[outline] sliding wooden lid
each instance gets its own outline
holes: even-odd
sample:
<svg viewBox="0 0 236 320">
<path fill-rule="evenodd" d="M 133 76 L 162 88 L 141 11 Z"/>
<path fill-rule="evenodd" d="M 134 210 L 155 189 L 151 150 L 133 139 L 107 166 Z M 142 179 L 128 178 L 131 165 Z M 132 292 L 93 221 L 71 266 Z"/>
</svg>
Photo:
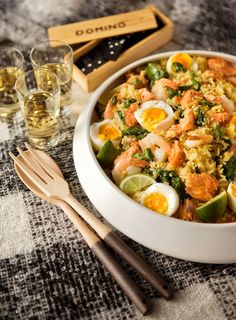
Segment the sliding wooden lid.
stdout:
<svg viewBox="0 0 236 320">
<path fill-rule="evenodd" d="M 49 28 L 48 31 L 49 40 L 60 40 L 69 44 L 73 44 L 82 42 L 86 42 L 91 40 L 114 36 L 124 34 L 136 32 L 151 29 L 157 27 L 157 23 L 153 11 L 148 7 L 143 9 L 121 14 L 114 15 L 90 20 L 59 26 Z"/>
</svg>

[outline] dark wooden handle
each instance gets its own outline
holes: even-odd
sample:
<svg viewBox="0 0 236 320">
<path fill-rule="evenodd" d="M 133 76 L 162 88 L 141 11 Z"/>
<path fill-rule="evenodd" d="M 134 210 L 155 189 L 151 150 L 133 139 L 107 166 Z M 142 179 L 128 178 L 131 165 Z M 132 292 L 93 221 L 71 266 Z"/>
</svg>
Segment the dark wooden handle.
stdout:
<svg viewBox="0 0 236 320">
<path fill-rule="evenodd" d="M 168 299 L 173 296 L 173 290 L 161 276 L 160 276 L 140 257 L 117 235 L 113 232 L 109 232 L 104 239 L 105 242 L 125 260 L 145 279 L 165 298 Z"/>
<path fill-rule="evenodd" d="M 143 315 L 148 314 L 149 310 L 149 305 L 144 295 L 134 282 L 125 271 L 119 264 L 111 254 L 108 249 L 102 241 L 97 241 L 91 248 L 95 254 L 102 263 L 110 273 L 123 290 L 138 309 Z"/>
</svg>

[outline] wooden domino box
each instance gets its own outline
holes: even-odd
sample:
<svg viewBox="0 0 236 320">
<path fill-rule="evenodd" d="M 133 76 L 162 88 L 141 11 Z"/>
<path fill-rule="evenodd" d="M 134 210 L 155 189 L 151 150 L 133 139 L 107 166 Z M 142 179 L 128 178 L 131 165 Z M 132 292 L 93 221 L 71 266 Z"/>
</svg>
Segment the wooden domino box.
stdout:
<svg viewBox="0 0 236 320">
<path fill-rule="evenodd" d="M 80 44 L 78 49 L 74 50 L 73 79 L 87 92 L 94 90 L 111 75 L 126 65 L 143 57 L 148 55 L 167 42 L 171 39 L 173 32 L 173 24 L 171 20 L 163 14 L 160 10 L 153 6 L 149 6 L 144 9 L 150 10 L 156 19 L 157 23 L 157 27 L 148 30 L 148 35 L 140 41 L 130 47 L 119 55 L 115 61 L 110 60 L 88 73 L 83 72 L 78 66 L 78 62 L 90 52 L 96 48 L 103 39 L 100 35 L 99 38 Z M 141 16 L 136 19 L 142 20 Z M 130 27 L 134 29 L 133 25 Z"/>
</svg>

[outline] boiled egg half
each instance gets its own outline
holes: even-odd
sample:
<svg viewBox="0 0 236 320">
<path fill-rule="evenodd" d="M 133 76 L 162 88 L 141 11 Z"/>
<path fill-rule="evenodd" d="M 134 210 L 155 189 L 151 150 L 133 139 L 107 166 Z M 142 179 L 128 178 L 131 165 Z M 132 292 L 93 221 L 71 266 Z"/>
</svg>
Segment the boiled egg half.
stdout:
<svg viewBox="0 0 236 320">
<path fill-rule="evenodd" d="M 231 210 L 235 213 L 236 213 L 236 181 L 232 182 L 230 182 L 230 185 L 229 183 L 227 190 L 228 200 L 228 204 Z"/>
<path fill-rule="evenodd" d="M 92 143 L 94 149 L 98 151 L 102 148 L 106 141 L 119 139 L 121 135 L 120 132 L 114 125 L 110 119 L 105 119 L 104 121 L 98 122 L 93 123 L 90 127 L 90 136 Z"/>
<path fill-rule="evenodd" d="M 141 203 L 146 207 L 156 212 L 164 215 L 171 216 L 175 213 L 179 206 L 179 197 L 175 189 L 167 184 L 163 183 L 154 183 L 144 191 L 143 192 L 141 198 Z"/>
<path fill-rule="evenodd" d="M 177 53 L 171 56 L 170 56 L 167 62 L 166 68 L 169 74 L 170 73 L 177 73 L 183 70 L 181 69 L 183 68 L 178 68 L 182 66 L 185 69 L 189 71 L 192 71 L 197 72 L 198 68 L 198 66 L 196 62 L 194 62 L 190 55 L 185 53 Z"/>
<path fill-rule="evenodd" d="M 156 100 L 150 100 L 143 103 L 142 104 L 139 110 L 135 111 L 134 116 L 141 126 L 150 132 L 156 132 L 159 130 L 167 130 L 173 123 L 174 125 L 174 113 L 171 107 L 166 103 L 162 101 Z"/>
<path fill-rule="evenodd" d="M 230 121 L 228 127 L 228 133 L 229 137 L 233 140 L 235 140 L 236 136 L 236 115 L 234 115 Z"/>
</svg>

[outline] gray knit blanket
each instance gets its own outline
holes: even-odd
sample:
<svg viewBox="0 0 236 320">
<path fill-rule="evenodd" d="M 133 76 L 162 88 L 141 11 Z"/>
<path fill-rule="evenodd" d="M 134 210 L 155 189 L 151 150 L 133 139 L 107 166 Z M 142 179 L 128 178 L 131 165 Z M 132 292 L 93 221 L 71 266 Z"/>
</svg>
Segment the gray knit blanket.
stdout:
<svg viewBox="0 0 236 320">
<path fill-rule="evenodd" d="M 16 146 L 24 143 L 27 139 L 24 123 L 21 116 L 16 116 L 11 124 L 0 122 L 0 319 L 80 319 L 113 320 L 143 319 L 134 306 L 127 298 L 89 249 L 70 221 L 61 210 L 36 197 L 22 184 L 15 173 L 12 162 L 9 157 L 9 151 L 16 151 Z M 154 4 L 171 18 L 175 24 L 173 40 L 159 50 L 198 49 L 214 50 L 236 54 L 236 1 L 186 0 L 167 1 L 155 0 L 121 0 L 117 1 L 97 0 L 43 0 L 39 1 L 29 0 L 0 0 L 0 44 L 13 44 L 27 55 L 29 49 L 37 43 L 47 39 L 47 27 L 118 13 L 144 7 L 149 4 Z M 144 319 L 173 320 L 203 320 L 207 319 L 230 320 L 236 319 L 236 265 L 209 265 L 178 260 L 150 250 L 123 236 L 124 240 L 172 284 L 176 292 L 175 298 L 169 302 L 163 299 L 144 281 L 140 278 L 125 264 L 126 268 L 153 303 L 154 307 L 152 314 Z M 62 115 L 62 132 L 60 144 L 49 152 L 61 168 L 75 197 L 96 214 L 96 210 L 87 198 L 80 185 L 74 168 L 72 152 L 72 144 L 75 118 L 72 122 L 73 113 L 67 112 Z M 85 103 L 87 95 L 81 93 Z"/>
</svg>

